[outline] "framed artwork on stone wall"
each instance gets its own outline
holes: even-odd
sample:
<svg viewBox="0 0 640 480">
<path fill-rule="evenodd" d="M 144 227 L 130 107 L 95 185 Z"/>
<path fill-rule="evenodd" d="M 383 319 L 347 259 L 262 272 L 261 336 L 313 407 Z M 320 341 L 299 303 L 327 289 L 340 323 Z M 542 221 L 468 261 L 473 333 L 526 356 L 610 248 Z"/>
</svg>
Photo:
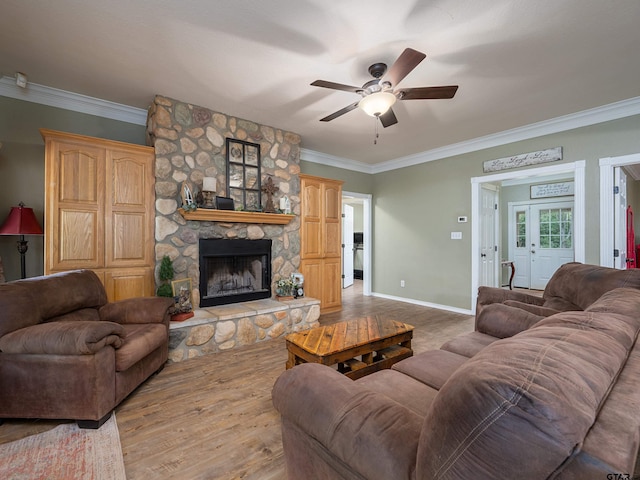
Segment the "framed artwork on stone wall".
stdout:
<svg viewBox="0 0 640 480">
<path fill-rule="evenodd" d="M 261 196 L 261 178 L 260 145 L 236 139 L 226 138 L 227 177 L 228 197 L 232 198 L 236 207 L 237 208 L 248 211 L 258 211 L 262 210 Z"/>
</svg>

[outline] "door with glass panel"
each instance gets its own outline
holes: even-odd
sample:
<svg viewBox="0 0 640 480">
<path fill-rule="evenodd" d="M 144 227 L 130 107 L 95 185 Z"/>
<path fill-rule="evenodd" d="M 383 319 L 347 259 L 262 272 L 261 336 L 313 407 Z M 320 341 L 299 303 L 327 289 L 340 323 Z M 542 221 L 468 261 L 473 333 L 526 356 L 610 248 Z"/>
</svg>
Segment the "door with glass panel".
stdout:
<svg viewBox="0 0 640 480">
<path fill-rule="evenodd" d="M 515 264 L 516 271 L 513 284 L 517 287 L 543 290 L 554 272 L 563 264 L 574 260 L 573 235 L 573 202 L 557 202 L 520 205 L 512 205 L 510 219 L 510 252 Z"/>
</svg>

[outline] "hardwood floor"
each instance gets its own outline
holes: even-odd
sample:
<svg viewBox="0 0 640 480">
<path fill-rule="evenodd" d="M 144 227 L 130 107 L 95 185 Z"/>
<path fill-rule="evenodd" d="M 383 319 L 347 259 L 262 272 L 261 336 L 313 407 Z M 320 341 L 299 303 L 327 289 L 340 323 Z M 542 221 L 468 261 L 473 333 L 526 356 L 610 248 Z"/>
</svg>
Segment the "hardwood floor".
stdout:
<svg viewBox="0 0 640 480">
<path fill-rule="evenodd" d="M 180 363 L 167 365 L 164 370 L 144 383 L 115 410 L 123 451 L 127 478 L 131 480 L 152 478 L 211 479 L 233 480 L 240 479 L 265 480 L 285 478 L 279 418 L 271 402 L 271 389 L 276 379 L 284 370 L 287 356 L 284 339 L 276 339 L 235 350 L 196 358 Z M 385 299 L 362 296 L 361 282 L 343 291 L 343 311 L 322 316 L 320 322 L 327 324 L 363 315 L 377 315 L 400 320 L 415 326 L 413 348 L 416 353 L 438 347 L 449 338 L 473 329 L 473 317 Z M 61 422 L 8 420 L 0 428 L 0 444 L 51 428 Z"/>
</svg>

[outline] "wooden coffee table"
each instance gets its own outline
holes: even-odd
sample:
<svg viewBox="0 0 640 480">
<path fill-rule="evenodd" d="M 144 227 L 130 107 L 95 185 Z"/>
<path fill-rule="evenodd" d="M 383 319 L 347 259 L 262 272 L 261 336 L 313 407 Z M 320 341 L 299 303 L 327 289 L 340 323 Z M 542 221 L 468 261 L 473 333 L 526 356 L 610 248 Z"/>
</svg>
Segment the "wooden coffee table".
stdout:
<svg viewBox="0 0 640 480">
<path fill-rule="evenodd" d="M 354 380 L 379 370 L 391 367 L 394 363 L 413 355 L 411 344 L 414 326 L 397 321 L 382 319 L 375 317 L 365 317 L 337 323 L 287 335 L 286 342 L 288 353 L 287 370 L 301 363 L 318 363 L 329 366 L 337 364 L 338 370 Z"/>
</svg>

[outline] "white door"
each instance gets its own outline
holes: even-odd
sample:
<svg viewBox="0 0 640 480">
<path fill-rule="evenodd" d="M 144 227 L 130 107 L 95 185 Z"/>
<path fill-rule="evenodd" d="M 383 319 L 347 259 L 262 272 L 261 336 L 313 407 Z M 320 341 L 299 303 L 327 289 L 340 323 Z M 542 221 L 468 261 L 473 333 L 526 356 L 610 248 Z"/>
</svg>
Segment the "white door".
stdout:
<svg viewBox="0 0 640 480">
<path fill-rule="evenodd" d="M 627 177 L 623 170 L 619 167 L 615 167 L 614 170 L 614 259 L 614 268 L 619 269 L 627 269 L 627 264 L 626 260 L 627 254 L 626 250 L 627 248 Z"/>
<path fill-rule="evenodd" d="M 515 272 L 513 280 L 513 286 L 523 288 L 530 288 L 530 270 L 531 259 L 529 217 L 529 205 L 510 205 L 509 232 L 509 260 L 514 262 Z"/>
<path fill-rule="evenodd" d="M 574 260 L 573 232 L 573 202 L 560 202 L 556 203 L 534 204 L 530 206 L 531 231 L 531 277 L 530 288 L 544 290 L 548 281 L 556 270 L 563 264 Z"/>
<path fill-rule="evenodd" d="M 343 237 L 342 241 L 343 289 L 353 285 L 354 281 L 354 267 L 353 263 L 354 259 L 354 255 L 353 214 L 353 207 L 343 203 L 342 233 Z"/>
<path fill-rule="evenodd" d="M 497 286 L 496 280 L 497 276 L 497 255 L 496 232 L 497 222 L 496 218 L 497 214 L 497 200 L 498 196 L 497 189 L 491 185 L 482 185 L 480 193 L 480 213 L 481 217 L 480 222 L 480 270 L 479 286 Z"/>
</svg>

